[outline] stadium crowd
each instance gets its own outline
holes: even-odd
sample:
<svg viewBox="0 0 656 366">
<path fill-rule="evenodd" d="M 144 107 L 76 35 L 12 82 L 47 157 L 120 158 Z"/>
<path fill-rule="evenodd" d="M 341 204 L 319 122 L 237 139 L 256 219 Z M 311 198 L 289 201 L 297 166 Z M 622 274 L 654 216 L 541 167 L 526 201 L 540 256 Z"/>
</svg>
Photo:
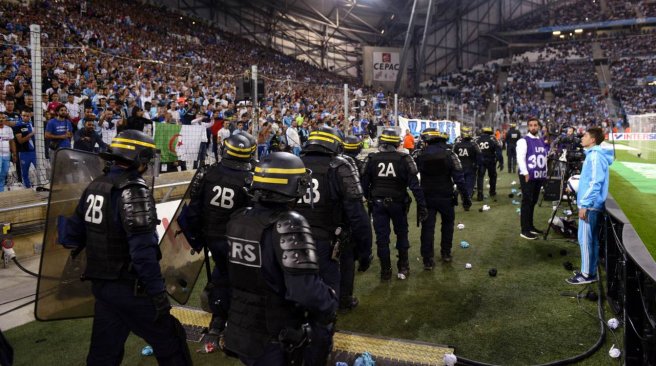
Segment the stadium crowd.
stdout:
<svg viewBox="0 0 656 366">
<path fill-rule="evenodd" d="M 4 88 L 0 92 L 0 108 L 7 116 L 7 126 L 16 129 L 22 111 L 33 112 L 35 93 L 42 94 L 44 121 L 56 120 L 58 108 L 64 106 L 71 124 L 70 138 L 75 146 L 75 133 L 91 120 L 103 143 L 107 145 L 116 134 L 127 127 L 141 129 L 152 134 L 153 123 L 202 124 L 208 128 L 208 142 L 215 154 L 226 132 L 220 133 L 224 125 L 232 132 L 241 120 L 243 129 L 254 133 L 252 120 L 257 120 L 260 132 L 257 138 L 263 152 L 282 148 L 292 150 L 305 142 L 310 131 L 323 124 L 334 125 L 344 134 L 375 137 L 376 126 L 394 125 L 389 94 L 359 87 L 359 79 L 343 77 L 287 56 L 264 46 L 211 27 L 204 23 L 161 8 L 132 1 L 121 1 L 120 11 L 108 3 L 64 0 L 37 2 L 30 9 L 7 2 L 0 3 L 0 28 L 3 39 L 0 70 Z M 597 42 L 613 61 L 611 95 L 622 103 L 626 113 L 653 112 L 656 108 L 654 87 L 642 88 L 639 80 L 655 75 L 653 61 L 641 59 L 650 56 L 653 33 L 637 34 L 631 33 L 569 42 L 554 42 L 530 53 L 538 57 L 514 56 L 505 87 L 498 89 L 500 62 L 495 62 L 433 78 L 424 89 L 435 104 L 420 98 L 402 98 L 399 102 L 399 111 L 409 117 L 437 118 L 445 116 L 444 105 L 449 101 L 457 112 L 484 116 L 492 102 L 498 104 L 507 121 L 522 121 L 532 114 L 552 123 L 582 125 L 601 124 L 608 119 L 605 90 L 600 90 L 591 59 L 593 42 Z M 237 84 L 252 64 L 257 64 L 266 88 L 259 115 L 254 117 L 252 106 L 236 103 Z M 43 90 L 32 91 L 29 40 L 29 24 L 41 24 L 43 55 Z M 551 11 L 567 22 L 602 19 L 599 2 L 572 2 Z M 640 8 L 648 15 L 651 4 L 608 1 L 613 16 L 622 17 L 614 9 Z M 345 82 L 353 86 L 351 98 L 365 103 L 350 106 L 348 115 L 344 114 L 342 86 Z"/>
</svg>

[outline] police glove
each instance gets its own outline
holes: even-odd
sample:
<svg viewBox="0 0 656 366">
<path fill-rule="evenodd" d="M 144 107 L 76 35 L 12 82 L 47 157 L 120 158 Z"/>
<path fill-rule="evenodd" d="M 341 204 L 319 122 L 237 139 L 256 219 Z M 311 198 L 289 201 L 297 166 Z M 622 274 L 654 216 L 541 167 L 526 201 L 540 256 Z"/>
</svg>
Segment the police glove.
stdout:
<svg viewBox="0 0 656 366">
<path fill-rule="evenodd" d="M 371 264 L 372 258 L 373 260 L 373 255 L 368 255 L 370 256 L 363 257 L 358 260 L 359 264 L 357 270 L 359 272 L 364 272 L 368 270 Z"/>
<path fill-rule="evenodd" d="M 166 317 L 170 314 L 171 305 L 168 296 L 167 292 L 162 292 L 155 295 L 151 296 L 151 299 L 155 307 L 155 315 L 154 322 L 158 322 Z"/>
<path fill-rule="evenodd" d="M 417 206 L 417 219 L 418 223 L 425 221 L 428 217 L 428 211 L 427 207 L 423 206 Z"/>
</svg>

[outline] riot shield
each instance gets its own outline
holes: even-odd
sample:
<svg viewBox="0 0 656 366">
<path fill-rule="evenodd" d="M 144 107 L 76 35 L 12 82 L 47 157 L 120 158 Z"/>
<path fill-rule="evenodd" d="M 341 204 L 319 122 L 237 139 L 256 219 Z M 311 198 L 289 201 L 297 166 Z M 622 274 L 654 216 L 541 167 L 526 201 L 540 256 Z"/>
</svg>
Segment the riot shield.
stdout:
<svg viewBox="0 0 656 366">
<path fill-rule="evenodd" d="M 42 321 L 87 317 L 93 316 L 94 306 L 94 299 L 91 292 L 91 283 L 81 281 L 80 276 L 86 267 L 86 256 L 83 250 L 76 255 L 72 255 L 72 251 L 58 244 L 57 223 L 59 218 L 67 217 L 73 214 L 81 196 L 88 185 L 96 178 L 102 175 L 105 162 L 99 155 L 83 151 L 68 149 L 61 149 L 56 151 L 52 170 L 50 193 L 48 203 L 35 306 L 35 318 Z"/>
<path fill-rule="evenodd" d="M 183 233 L 180 225 L 179 220 L 184 214 L 186 208 L 190 201 L 192 183 L 188 187 L 173 216 L 170 220 L 165 217 L 168 215 L 162 215 L 162 222 L 165 227 L 165 232 L 161 239 L 159 244 L 162 255 L 160 262 L 161 270 L 165 280 L 166 289 L 169 295 L 180 304 L 186 304 L 190 296 L 204 263 L 205 255 L 202 250 L 198 251 L 194 250 Z M 197 172 L 191 182 L 202 178 Z M 163 214 L 158 211 L 158 215 Z"/>
</svg>

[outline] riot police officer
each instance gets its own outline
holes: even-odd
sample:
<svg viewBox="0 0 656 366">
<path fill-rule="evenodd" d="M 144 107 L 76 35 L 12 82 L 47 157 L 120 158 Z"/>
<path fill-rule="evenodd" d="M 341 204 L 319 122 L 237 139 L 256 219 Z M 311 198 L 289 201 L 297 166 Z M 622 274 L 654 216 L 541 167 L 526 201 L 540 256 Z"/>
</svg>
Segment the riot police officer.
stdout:
<svg viewBox="0 0 656 366">
<path fill-rule="evenodd" d="M 510 127 L 505 136 L 505 140 L 506 150 L 508 162 L 508 173 L 515 173 L 517 165 L 516 152 L 517 141 L 521 138 L 521 133 L 517 129 L 515 123 L 511 123 Z"/>
<path fill-rule="evenodd" d="M 161 256 L 156 231 L 157 217 L 153 195 L 142 176 L 154 155 L 155 147 L 153 139 L 137 130 L 125 130 L 113 139 L 108 151 L 100 156 L 113 162 L 107 173 L 92 181 L 81 197 L 74 215 L 67 220 L 59 241 L 69 248 L 86 248 L 87 266 L 82 277 L 92 281 L 92 291 L 96 301 L 90 349 L 87 359 L 87 365 L 119 365 L 123 357 L 124 343 L 131 330 L 153 347 L 154 353 L 160 365 L 191 365 L 191 360 L 186 342 L 186 334 L 179 321 L 170 314 L 171 308 L 158 261 Z"/>
<path fill-rule="evenodd" d="M 215 265 L 211 275 L 211 280 L 204 289 L 202 297 L 202 307 L 213 312 L 208 334 L 217 336 L 221 334 L 224 328 L 230 303 L 230 294 L 228 274 L 228 243 L 225 236 L 227 221 L 233 212 L 248 205 L 249 199 L 246 188 L 250 183 L 252 175 L 251 161 L 256 146 L 242 133 L 232 135 L 223 141 L 221 161 L 210 166 L 203 166 L 199 168 L 191 184 L 189 207 L 178 221 L 186 235 L 193 238 L 193 245 L 198 252 L 206 246 L 212 254 Z"/>
<path fill-rule="evenodd" d="M 355 260 L 361 257 L 357 247 L 353 245 L 349 245 L 350 249 L 346 248 L 340 252 L 340 310 L 346 311 L 352 309 L 359 304 L 358 299 L 353 295 L 355 271 Z M 356 167 L 359 178 L 363 167 L 363 161 L 358 158 L 363 146 L 362 142 L 358 137 L 351 135 L 344 138 L 343 153 L 343 157 Z M 354 234 L 350 231 L 348 235 L 350 239 Z M 360 271 L 366 269 L 360 265 Z"/>
<path fill-rule="evenodd" d="M 225 334 L 225 343 L 228 350 L 237 354 L 243 363 L 250 365 L 273 365 L 302 364 L 306 345 L 312 336 L 312 344 L 323 346 L 324 364 L 330 349 L 337 304 L 336 293 L 319 277 L 319 260 L 310 225 L 302 215 L 290 209 L 307 191 L 311 182 L 309 172 L 298 157 L 290 153 L 274 152 L 262 159 L 256 167 L 252 184 L 253 206 L 237 210 L 228 222 L 226 234 L 230 248 L 228 269 L 232 289 L 231 302 Z M 308 321 L 315 326 L 310 330 Z"/>
<path fill-rule="evenodd" d="M 400 279 L 406 279 L 409 273 L 408 247 L 409 249 L 407 212 L 410 202 L 410 198 L 407 192 L 407 187 L 411 190 L 417 202 L 417 216 L 419 221 L 423 221 L 427 214 L 426 202 L 418 180 L 416 164 L 409 154 L 397 151 L 400 141 L 399 133 L 392 129 L 384 129 L 380 137 L 378 152 L 369 154 L 365 160 L 362 178 L 362 183 L 365 195 L 369 201 L 376 236 L 377 254 L 381 262 L 381 280 L 390 280 L 392 274 L 389 245 L 390 241 L 390 220 L 392 221 L 397 238 L 396 247 L 398 255 L 397 267 Z"/>
<path fill-rule="evenodd" d="M 441 217 L 441 257 L 444 262 L 451 262 L 452 258 L 451 252 L 454 228 L 455 213 L 454 206 L 457 202 L 457 195 L 453 189 L 454 182 L 463 197 L 463 206 L 469 208 L 472 203 L 466 192 L 465 184 L 462 167 L 458 156 L 447 147 L 448 134 L 440 132 L 433 128 L 427 128 L 421 134 L 422 141 L 427 145 L 417 157 L 417 165 L 421 178 L 421 185 L 427 203 L 428 215 L 421 228 L 421 252 L 425 270 L 432 270 L 434 266 L 434 240 L 436 217 L 437 212 Z"/>
<path fill-rule="evenodd" d="M 370 264 L 372 240 L 370 221 L 363 204 L 363 196 L 357 167 L 341 154 L 343 142 L 335 128 L 325 126 L 311 132 L 307 143 L 301 154 L 304 166 L 312 171 L 312 186 L 299 202 L 297 208 L 300 214 L 306 217 L 312 228 L 319 257 L 321 277 L 330 287 L 335 289 L 340 297 L 340 308 L 349 309 L 357 305 L 357 300 L 352 297 L 352 286 L 343 297 L 340 293 L 340 252 L 352 251 L 351 242 L 357 250 L 361 271 L 366 270 Z"/>
<path fill-rule="evenodd" d="M 477 183 L 477 200 L 482 202 L 483 198 L 484 178 L 486 170 L 487 171 L 490 186 L 489 191 L 490 197 L 496 196 L 496 182 L 497 178 L 496 167 L 498 162 L 499 166 L 499 170 L 503 170 L 503 157 L 500 144 L 493 135 L 492 127 L 484 127 L 482 130 L 482 134 L 476 138 L 475 142 L 477 143 L 482 154 L 482 164 L 478 166 Z"/>
<path fill-rule="evenodd" d="M 345 157 L 350 158 L 356 166 L 358 172 L 361 173 L 363 166 L 364 168 L 363 161 L 358 158 L 359 155 L 362 150 L 363 146 L 362 140 L 355 136 L 351 135 L 344 138 L 343 151 Z"/>
<path fill-rule="evenodd" d="M 482 155 L 479 146 L 472 139 L 472 128 L 463 126 L 461 129 L 461 136 L 456 141 L 453 148 L 461 163 L 465 184 L 465 194 L 461 197 L 464 203 L 467 196 L 470 200 L 473 196 L 473 192 L 477 174 L 478 166 L 482 165 Z M 468 211 L 470 207 L 463 204 L 464 211 Z"/>
</svg>

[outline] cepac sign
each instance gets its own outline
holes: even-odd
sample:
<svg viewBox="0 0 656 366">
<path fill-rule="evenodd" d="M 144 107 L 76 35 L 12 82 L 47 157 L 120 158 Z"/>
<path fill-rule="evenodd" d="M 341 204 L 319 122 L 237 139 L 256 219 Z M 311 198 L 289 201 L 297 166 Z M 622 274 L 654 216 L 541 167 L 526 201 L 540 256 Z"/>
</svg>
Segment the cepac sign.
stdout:
<svg viewBox="0 0 656 366">
<path fill-rule="evenodd" d="M 400 69 L 400 58 L 398 52 L 373 52 L 373 81 L 391 82 L 395 82 Z"/>
</svg>

